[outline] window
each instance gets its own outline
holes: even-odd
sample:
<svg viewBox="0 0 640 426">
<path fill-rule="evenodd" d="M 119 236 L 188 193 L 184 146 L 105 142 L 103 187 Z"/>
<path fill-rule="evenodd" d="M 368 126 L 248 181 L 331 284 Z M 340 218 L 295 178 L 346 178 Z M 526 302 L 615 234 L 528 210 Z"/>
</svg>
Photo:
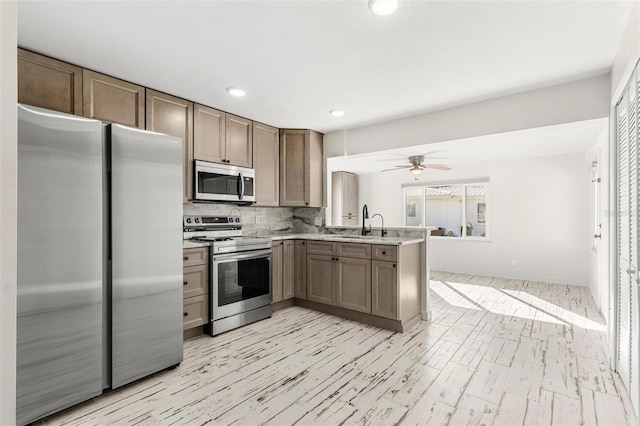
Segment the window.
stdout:
<svg viewBox="0 0 640 426">
<path fill-rule="evenodd" d="M 432 232 L 432 236 L 438 236 L 454 238 L 488 238 L 489 219 L 488 198 L 489 182 L 481 182 L 477 183 L 451 184 L 444 184 L 421 186 L 403 186 L 404 208 L 404 227 L 420 227 L 431 226 L 439 228 Z"/>
</svg>

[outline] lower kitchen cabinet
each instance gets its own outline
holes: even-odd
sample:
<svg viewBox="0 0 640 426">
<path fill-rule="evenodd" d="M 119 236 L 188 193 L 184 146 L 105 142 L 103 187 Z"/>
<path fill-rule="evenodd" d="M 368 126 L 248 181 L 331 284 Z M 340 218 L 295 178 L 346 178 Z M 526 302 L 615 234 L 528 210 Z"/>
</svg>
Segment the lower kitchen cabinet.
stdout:
<svg viewBox="0 0 640 426">
<path fill-rule="evenodd" d="M 283 300 L 283 241 L 272 241 L 272 258 L 271 262 L 272 274 L 272 303 L 276 303 Z"/>
<path fill-rule="evenodd" d="M 307 282 L 306 271 L 307 243 L 303 240 L 295 240 L 294 257 L 294 297 L 300 299 L 307 299 Z"/>
<path fill-rule="evenodd" d="M 190 333 L 185 333 L 185 337 L 192 337 L 203 332 L 202 326 L 207 324 L 209 320 L 209 279 L 208 248 L 206 247 L 183 249 L 183 330 Z M 200 330 L 195 329 L 200 326 Z"/>
<path fill-rule="evenodd" d="M 367 313 L 371 313 L 371 260 L 367 259 L 340 257 L 335 261 L 336 275 L 335 273 L 336 305 L 351 310 Z"/>
<path fill-rule="evenodd" d="M 398 319 L 398 270 L 396 262 L 378 261 L 374 260 L 372 263 L 372 282 L 371 289 L 372 287 L 371 301 L 372 299 L 371 314 L 392 319 Z"/>
<path fill-rule="evenodd" d="M 283 288 L 282 295 L 283 301 L 294 297 L 295 261 L 295 240 L 283 240 L 283 273 L 282 282 Z"/>
<path fill-rule="evenodd" d="M 333 290 L 334 274 L 333 270 L 335 257 L 331 256 L 315 254 L 309 254 L 307 251 L 307 300 L 330 305 L 335 305 L 335 298 Z"/>
<path fill-rule="evenodd" d="M 308 240 L 306 246 L 306 299 L 296 294 L 296 304 L 305 307 L 395 331 L 404 332 L 420 321 L 420 291 L 422 268 L 420 244 L 390 245 Z"/>
<path fill-rule="evenodd" d="M 327 241 L 309 241 L 307 248 L 307 300 L 336 306 L 360 312 L 371 313 L 371 245 L 367 244 L 347 243 L 338 243 Z"/>
<path fill-rule="evenodd" d="M 295 253 L 295 244 L 294 240 L 285 240 L 283 241 L 274 241 L 272 244 L 272 303 L 275 303 L 294 298 Z"/>
<path fill-rule="evenodd" d="M 206 324 L 208 320 L 208 295 L 203 295 L 184 299 L 183 306 L 183 330 L 188 330 Z"/>
</svg>

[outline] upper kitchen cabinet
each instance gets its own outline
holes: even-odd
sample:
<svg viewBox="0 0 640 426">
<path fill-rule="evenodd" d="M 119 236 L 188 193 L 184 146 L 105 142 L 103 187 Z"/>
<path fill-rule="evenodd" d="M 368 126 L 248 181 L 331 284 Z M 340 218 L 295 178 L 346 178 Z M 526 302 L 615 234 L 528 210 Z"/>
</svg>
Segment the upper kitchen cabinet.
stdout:
<svg viewBox="0 0 640 426">
<path fill-rule="evenodd" d="M 84 69 L 83 74 L 83 113 L 85 117 L 97 119 L 110 123 L 114 123 L 145 129 L 145 88 L 125 81 Z"/>
<path fill-rule="evenodd" d="M 357 175 L 352 173 L 339 171 L 341 172 L 332 172 L 332 201 L 331 205 L 332 213 L 332 225 L 354 226 L 358 224 L 357 204 L 358 192 L 358 186 Z"/>
<path fill-rule="evenodd" d="M 253 167 L 253 121 L 226 113 L 225 146 L 226 152 L 225 156 L 226 162 L 233 165 L 244 167 Z"/>
<path fill-rule="evenodd" d="M 255 188 L 256 206 L 279 206 L 279 130 L 276 128 L 256 122 L 253 123 L 253 166 L 255 170 Z"/>
<path fill-rule="evenodd" d="M 225 112 L 198 104 L 194 104 L 194 159 L 199 160 L 220 163 L 225 163 Z"/>
<path fill-rule="evenodd" d="M 253 163 L 253 126 L 252 121 L 201 105 L 195 104 L 194 117 L 194 159 L 199 160 L 234 165 L 244 167 L 252 167 Z"/>
<path fill-rule="evenodd" d="M 193 188 L 193 103 L 186 100 L 149 89 L 146 89 L 146 129 L 149 130 L 174 136 L 181 138 L 183 142 L 183 202 L 188 202 L 192 200 Z"/>
<path fill-rule="evenodd" d="M 323 173 L 323 135 L 312 130 L 282 129 L 280 133 L 280 206 L 322 207 L 323 201 L 323 191 L 322 187 Z"/>
<path fill-rule="evenodd" d="M 26 104 L 71 114 L 82 115 L 82 68 L 21 49 L 18 49 L 18 102 Z"/>
</svg>

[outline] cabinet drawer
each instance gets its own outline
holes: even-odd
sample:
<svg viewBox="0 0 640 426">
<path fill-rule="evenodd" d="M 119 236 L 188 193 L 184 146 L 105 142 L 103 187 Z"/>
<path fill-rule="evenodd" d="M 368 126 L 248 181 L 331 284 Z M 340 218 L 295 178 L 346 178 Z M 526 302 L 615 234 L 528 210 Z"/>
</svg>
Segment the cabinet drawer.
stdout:
<svg viewBox="0 0 640 426">
<path fill-rule="evenodd" d="M 371 244 L 351 243 L 337 243 L 337 250 L 336 254 L 340 257 L 346 257 L 367 259 L 371 258 Z"/>
<path fill-rule="evenodd" d="M 183 250 L 183 267 L 193 266 L 203 264 L 208 264 L 207 253 L 208 255 L 208 247 L 203 247 L 199 248 L 191 248 Z"/>
<path fill-rule="evenodd" d="M 207 264 L 199 265 L 183 268 L 183 298 L 187 298 L 202 295 L 208 293 L 208 275 L 209 269 Z"/>
<path fill-rule="evenodd" d="M 334 255 L 336 248 L 336 243 L 328 241 L 319 241 L 307 240 L 307 253 L 311 254 Z"/>
<path fill-rule="evenodd" d="M 375 260 L 387 261 L 396 262 L 397 260 L 397 253 L 398 249 L 397 246 L 387 245 L 372 245 L 372 259 Z"/>
<path fill-rule="evenodd" d="M 197 296 L 184 299 L 183 306 L 183 330 L 186 330 L 206 324 L 208 321 L 208 299 L 206 295 Z"/>
</svg>

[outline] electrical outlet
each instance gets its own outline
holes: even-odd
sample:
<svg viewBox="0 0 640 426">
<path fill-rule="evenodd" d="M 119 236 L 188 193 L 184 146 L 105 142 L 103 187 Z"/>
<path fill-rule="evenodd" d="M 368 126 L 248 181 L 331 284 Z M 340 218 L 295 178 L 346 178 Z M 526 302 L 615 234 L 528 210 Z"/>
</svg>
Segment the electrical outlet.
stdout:
<svg viewBox="0 0 640 426">
<path fill-rule="evenodd" d="M 323 220 L 322 222 L 322 217 L 315 217 L 314 222 L 315 225 L 318 226 L 322 226 Z"/>
<path fill-rule="evenodd" d="M 264 216 L 262 215 L 255 215 L 255 222 L 256 224 L 260 224 L 264 223 Z"/>
<path fill-rule="evenodd" d="M 517 260 L 515 259 L 511 259 L 511 264 L 512 266 L 516 266 L 517 264 Z"/>
</svg>

